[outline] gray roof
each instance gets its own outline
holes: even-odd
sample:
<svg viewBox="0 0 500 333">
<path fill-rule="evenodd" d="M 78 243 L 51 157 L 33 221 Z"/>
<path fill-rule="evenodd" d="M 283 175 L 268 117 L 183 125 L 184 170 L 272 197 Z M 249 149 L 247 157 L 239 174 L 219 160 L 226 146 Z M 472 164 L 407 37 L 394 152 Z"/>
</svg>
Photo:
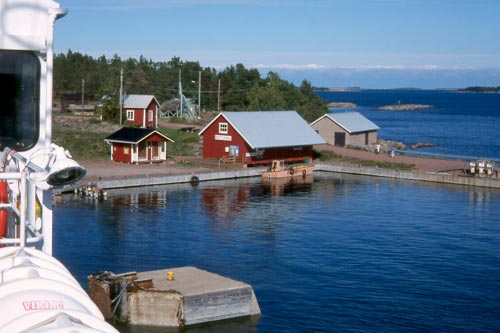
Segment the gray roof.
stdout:
<svg viewBox="0 0 500 333">
<path fill-rule="evenodd" d="M 378 130 L 379 128 L 378 126 L 358 112 L 345 112 L 341 113 L 334 113 L 326 114 L 311 124 L 312 125 L 321 119 L 326 116 L 335 122 L 340 126 L 350 133 L 364 132 L 369 131 Z"/>
<path fill-rule="evenodd" d="M 124 97 L 123 106 L 127 108 L 140 108 L 144 109 L 147 108 L 153 99 L 154 99 L 158 105 L 158 103 L 155 98 L 154 95 L 128 95 Z"/>
<path fill-rule="evenodd" d="M 218 117 L 223 116 L 230 124 L 245 140 L 253 149 L 279 147 L 305 146 L 319 144 L 324 144 L 325 142 L 308 124 L 296 111 L 258 111 L 242 112 L 222 112 L 209 123 L 200 133 L 201 135 Z"/>
</svg>

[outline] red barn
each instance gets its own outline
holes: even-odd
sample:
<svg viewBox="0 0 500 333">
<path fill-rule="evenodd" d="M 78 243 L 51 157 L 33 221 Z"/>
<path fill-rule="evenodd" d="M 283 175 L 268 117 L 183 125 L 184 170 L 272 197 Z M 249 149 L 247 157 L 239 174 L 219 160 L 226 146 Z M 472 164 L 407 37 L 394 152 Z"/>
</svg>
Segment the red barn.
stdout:
<svg viewBox="0 0 500 333">
<path fill-rule="evenodd" d="M 145 128 L 157 128 L 158 124 L 158 117 L 159 103 L 153 95 L 128 95 L 124 97 L 123 106 L 123 111 L 127 121 L 129 125 L 136 125 Z"/>
<path fill-rule="evenodd" d="M 166 141 L 175 142 L 155 129 L 137 128 L 124 127 L 104 139 L 111 147 L 111 160 L 119 162 L 130 163 L 144 163 L 161 162 L 165 161 L 167 156 L 166 151 Z"/>
<path fill-rule="evenodd" d="M 296 111 L 255 111 L 253 112 L 223 112 L 217 115 L 200 133 L 203 137 L 203 158 L 242 157 L 247 165 L 270 164 L 272 160 L 284 160 L 288 162 L 297 162 L 312 161 L 313 145 L 326 143 L 307 123 Z"/>
</svg>

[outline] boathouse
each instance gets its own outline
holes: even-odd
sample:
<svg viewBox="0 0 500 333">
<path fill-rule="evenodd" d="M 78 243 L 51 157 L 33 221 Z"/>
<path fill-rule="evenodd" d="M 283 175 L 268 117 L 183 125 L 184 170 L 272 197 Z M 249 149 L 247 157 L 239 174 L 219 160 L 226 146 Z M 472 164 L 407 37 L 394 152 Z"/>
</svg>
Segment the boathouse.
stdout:
<svg viewBox="0 0 500 333">
<path fill-rule="evenodd" d="M 111 152 L 111 160 L 119 162 L 130 163 L 143 163 L 164 162 L 167 156 L 166 149 L 167 142 L 175 142 L 155 129 L 124 127 L 110 135 L 104 139 L 110 146 Z"/>
<path fill-rule="evenodd" d="M 242 112 L 223 112 L 218 114 L 205 128 L 200 131 L 199 135 L 203 137 L 203 158 L 229 159 L 233 158 L 241 160 L 244 165 L 270 164 L 272 160 L 278 159 L 287 162 L 297 162 L 312 161 L 313 153 L 313 145 L 326 143 L 307 123 L 296 111 L 258 111 Z"/>
<path fill-rule="evenodd" d="M 358 112 L 344 112 L 342 113 L 332 113 L 326 114 L 314 121 L 311 126 L 328 144 L 343 147 L 349 145 L 367 146 L 375 144 L 377 140 L 377 132 L 380 128 L 371 121 Z"/>
<path fill-rule="evenodd" d="M 158 124 L 158 112 L 160 105 L 156 98 L 152 95 L 128 95 L 124 97 L 123 106 L 123 113 L 128 124 L 138 126 L 145 128 L 157 128 Z"/>
</svg>

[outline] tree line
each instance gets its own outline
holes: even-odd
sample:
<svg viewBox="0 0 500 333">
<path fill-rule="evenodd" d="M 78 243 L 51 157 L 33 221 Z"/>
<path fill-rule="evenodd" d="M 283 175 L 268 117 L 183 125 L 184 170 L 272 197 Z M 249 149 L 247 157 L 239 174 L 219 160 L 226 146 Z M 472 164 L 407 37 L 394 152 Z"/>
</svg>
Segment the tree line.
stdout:
<svg viewBox="0 0 500 333">
<path fill-rule="evenodd" d="M 199 62 L 181 60 L 178 56 L 166 61 L 155 62 L 142 56 L 138 59 L 130 58 L 123 60 L 117 55 L 108 59 L 104 55 L 97 58 L 69 50 L 65 53 L 59 53 L 54 58 L 54 87 L 56 95 L 71 94 L 81 94 L 82 90 L 95 101 L 101 101 L 103 105 L 103 116 L 109 120 L 115 119 L 119 108 L 120 80 L 120 72 L 123 71 L 122 90 L 124 94 L 150 94 L 155 96 L 160 103 L 179 96 L 179 71 L 181 75 L 183 95 L 198 102 L 198 79 L 201 72 L 201 110 L 244 111 L 296 110 L 306 121 L 312 121 L 327 112 L 327 103 L 319 98 L 309 81 L 304 80 L 299 87 L 283 79 L 275 72 L 270 72 L 263 78 L 257 69 L 247 69 L 241 64 L 230 66 L 219 72 L 213 68 L 200 66 Z"/>
</svg>

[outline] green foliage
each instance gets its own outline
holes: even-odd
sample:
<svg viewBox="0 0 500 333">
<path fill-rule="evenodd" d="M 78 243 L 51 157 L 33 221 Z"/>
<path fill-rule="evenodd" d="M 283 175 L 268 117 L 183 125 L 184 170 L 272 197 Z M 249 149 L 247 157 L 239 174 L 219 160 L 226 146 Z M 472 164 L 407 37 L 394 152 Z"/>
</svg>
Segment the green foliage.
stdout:
<svg viewBox="0 0 500 333">
<path fill-rule="evenodd" d="M 176 56 L 167 62 L 154 62 L 141 56 L 138 60 L 131 58 L 123 60 L 117 55 L 110 59 L 103 56 L 96 59 L 70 50 L 65 54 L 57 54 L 54 59 L 54 83 L 56 95 L 82 93 L 82 79 L 85 80 L 85 97 L 102 105 L 103 118 L 108 121 L 117 120 L 119 116 L 120 71 L 123 70 L 123 94 L 153 94 L 160 103 L 179 95 L 179 70 L 181 73 L 183 94 L 197 102 L 198 96 L 198 78 L 201 71 L 201 109 L 206 110 L 219 110 L 218 102 L 223 111 L 281 110 L 296 110 L 308 121 L 312 121 L 328 111 L 326 103 L 315 94 L 310 83 L 305 80 L 299 88 L 280 78 L 277 73 L 270 72 L 263 79 L 257 69 L 247 69 L 241 64 L 228 67 L 218 73 L 213 67 L 202 68 L 198 62 L 182 60 Z"/>
</svg>

